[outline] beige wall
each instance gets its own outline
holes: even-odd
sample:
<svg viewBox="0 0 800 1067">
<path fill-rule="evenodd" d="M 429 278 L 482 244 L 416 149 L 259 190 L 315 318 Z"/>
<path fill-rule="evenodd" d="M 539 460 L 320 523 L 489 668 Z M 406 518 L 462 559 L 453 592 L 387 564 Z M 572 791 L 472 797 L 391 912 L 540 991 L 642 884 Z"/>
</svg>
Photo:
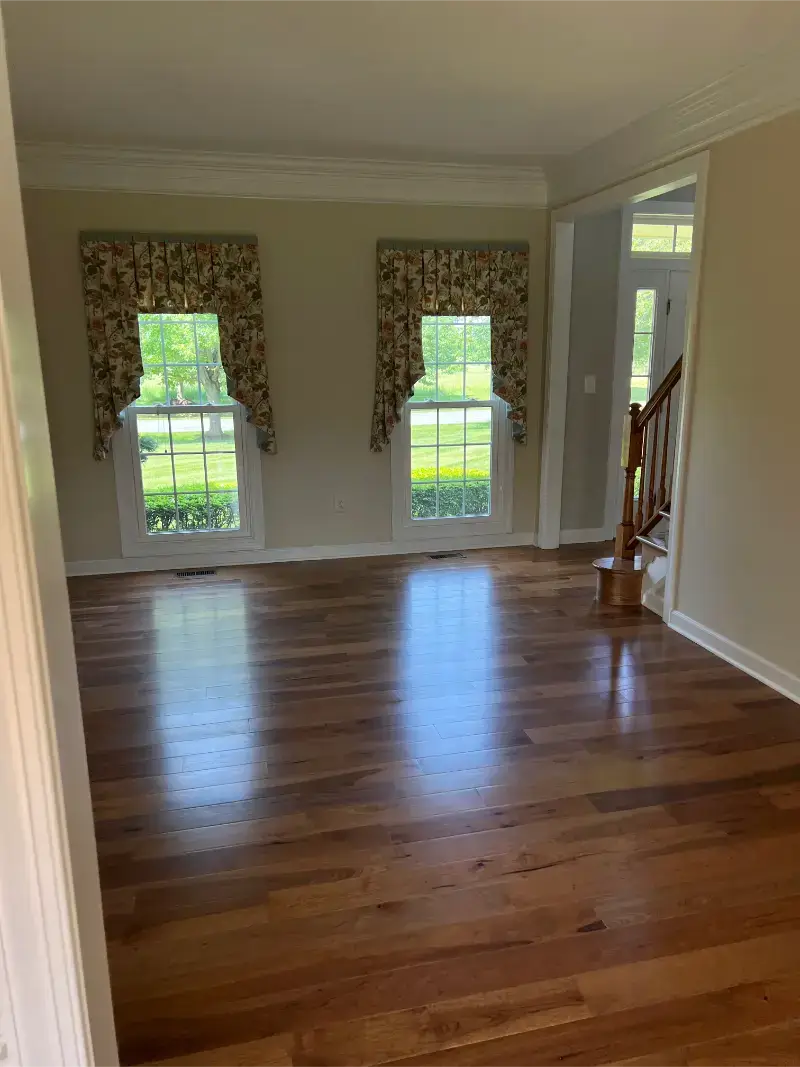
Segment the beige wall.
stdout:
<svg viewBox="0 0 800 1067">
<path fill-rule="evenodd" d="M 684 546 L 675 606 L 694 620 L 800 677 L 800 571 L 796 557 L 800 539 L 800 345 L 798 341 L 798 299 L 800 251 L 800 113 L 795 113 L 714 144 L 711 150 L 699 311 L 693 415 L 687 470 Z"/>
<path fill-rule="evenodd" d="M 256 233 L 260 246 L 270 376 L 278 439 L 278 455 L 262 459 L 268 548 L 388 541 L 392 538 L 390 456 L 370 454 L 368 444 L 373 389 L 376 316 L 375 248 L 378 238 L 529 240 L 531 253 L 530 316 L 529 445 L 515 448 L 514 532 L 535 530 L 540 438 L 542 321 L 546 230 L 546 212 L 515 209 L 354 204 L 27 190 L 23 196 L 66 560 L 71 561 L 120 557 L 120 546 L 113 463 L 92 460 L 92 413 L 78 253 L 78 231 L 89 229 L 181 232 Z M 345 498 L 345 514 L 333 513 L 334 493 Z"/>
<path fill-rule="evenodd" d="M 561 530 L 595 529 L 603 527 L 608 469 L 608 456 L 614 372 L 619 264 L 621 237 L 621 213 L 620 209 L 599 215 L 582 217 L 575 222 L 568 382 L 565 430 Z M 596 393 L 587 395 L 584 382 L 586 374 L 596 377 Z"/>
</svg>

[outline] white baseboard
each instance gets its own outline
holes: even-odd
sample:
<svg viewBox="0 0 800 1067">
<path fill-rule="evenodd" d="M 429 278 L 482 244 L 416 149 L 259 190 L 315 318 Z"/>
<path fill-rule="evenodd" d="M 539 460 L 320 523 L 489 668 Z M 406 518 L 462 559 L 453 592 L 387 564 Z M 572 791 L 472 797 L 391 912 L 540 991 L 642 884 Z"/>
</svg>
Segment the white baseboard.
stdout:
<svg viewBox="0 0 800 1067">
<path fill-rule="evenodd" d="M 217 567 L 240 565 L 426 553 L 460 550 L 526 546 L 535 545 L 535 535 L 531 533 L 514 533 L 494 536 L 475 536 L 447 539 L 435 539 L 297 547 L 251 551 L 216 553 L 182 553 L 170 556 L 132 557 L 66 562 L 67 576 L 74 576 L 184 569 L 188 567 Z"/>
<path fill-rule="evenodd" d="M 794 675 L 761 656 L 743 647 L 692 619 L 680 611 L 671 611 L 668 625 L 677 632 L 705 648 L 795 702 L 800 703 L 800 678 Z"/>
<path fill-rule="evenodd" d="M 572 544 L 595 543 L 613 539 L 613 533 L 609 533 L 607 529 L 603 528 L 590 528 L 587 529 L 561 530 L 559 536 L 560 544 Z"/>
<path fill-rule="evenodd" d="M 652 589 L 644 591 L 642 598 L 642 604 L 651 611 L 663 619 L 664 612 L 664 596 Z"/>
</svg>

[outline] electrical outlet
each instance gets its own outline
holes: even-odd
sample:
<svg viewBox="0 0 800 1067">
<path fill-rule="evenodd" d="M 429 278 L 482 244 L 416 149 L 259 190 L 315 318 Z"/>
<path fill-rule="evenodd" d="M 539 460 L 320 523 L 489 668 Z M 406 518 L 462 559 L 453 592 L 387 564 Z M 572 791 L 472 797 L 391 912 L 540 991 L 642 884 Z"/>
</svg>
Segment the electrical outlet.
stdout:
<svg viewBox="0 0 800 1067">
<path fill-rule="evenodd" d="M 334 497 L 334 511 L 339 514 L 344 513 L 346 509 L 345 504 L 345 499 L 341 496 L 338 495 Z"/>
<path fill-rule="evenodd" d="M 586 375 L 584 379 L 584 390 L 585 394 L 596 394 L 596 375 Z"/>
</svg>

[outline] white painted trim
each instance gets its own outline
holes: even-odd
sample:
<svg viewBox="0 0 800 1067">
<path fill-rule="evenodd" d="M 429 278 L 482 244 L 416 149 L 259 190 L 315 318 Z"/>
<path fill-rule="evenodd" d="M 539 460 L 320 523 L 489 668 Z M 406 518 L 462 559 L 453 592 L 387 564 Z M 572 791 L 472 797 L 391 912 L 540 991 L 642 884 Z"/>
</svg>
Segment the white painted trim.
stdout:
<svg viewBox="0 0 800 1067">
<path fill-rule="evenodd" d="M 630 257 L 629 253 L 632 237 L 632 220 L 633 214 L 630 204 L 621 207 L 621 242 L 618 277 L 614 361 L 609 433 L 609 449 L 607 465 L 604 519 L 607 527 L 614 529 L 620 518 L 620 491 L 622 480 L 622 443 L 624 435 L 624 421 L 630 394 L 630 370 L 632 363 L 632 353 L 629 339 L 632 332 L 631 310 L 625 299 L 630 269 Z"/>
<path fill-rule="evenodd" d="M 537 544 L 542 548 L 555 550 L 560 544 L 560 532 L 569 357 L 571 304 L 573 280 L 574 223 L 570 220 L 554 221 L 551 233 L 548 337 L 546 351 L 545 399 L 540 472 L 540 488 Z"/>
<path fill-rule="evenodd" d="M 404 417 L 395 428 L 391 442 L 392 528 L 393 540 L 401 545 L 409 543 L 418 544 L 435 541 L 509 535 L 512 531 L 514 473 L 514 447 L 511 422 L 507 417 L 508 405 L 493 394 L 489 402 L 492 408 L 491 493 L 491 514 L 485 517 L 442 519 L 420 521 L 411 519 L 411 484 L 408 475 L 410 459 L 410 420 Z M 428 410 L 437 410 L 439 405 L 431 404 Z"/>
<path fill-rule="evenodd" d="M 644 254 L 632 255 L 631 248 L 633 218 L 637 204 L 630 202 L 622 206 L 621 246 L 617 293 L 617 309 L 608 464 L 606 481 L 605 522 L 610 529 L 619 521 L 623 481 L 622 472 L 622 448 L 625 418 L 628 408 L 632 354 L 633 314 L 630 289 L 632 275 L 641 270 L 664 271 L 681 270 L 689 272 L 696 263 L 691 256 L 653 257 Z M 657 215 L 662 207 L 667 213 L 694 214 L 696 204 L 681 202 L 658 202 L 653 214 Z M 662 330 L 666 334 L 666 323 Z"/>
<path fill-rule="evenodd" d="M 247 552 L 168 556 L 140 558 L 116 558 L 67 562 L 66 567 L 68 576 L 105 574 L 183 569 L 187 567 L 213 567 L 336 559 L 419 554 L 442 551 L 499 548 L 535 545 L 535 535 L 531 533 L 514 533 L 503 535 L 453 537 L 433 543 L 428 539 L 350 544 L 305 546 Z"/>
<path fill-rule="evenodd" d="M 11 1064 L 118 1064 L 110 991 L 84 737 L 58 521 L 54 478 L 17 172 L 2 25 L 0 21 L 0 226 L 4 235 L 0 255 L 0 521 L 0 923 L 3 956 L 0 992 L 5 1057 Z"/>
<path fill-rule="evenodd" d="M 651 589 L 644 592 L 642 598 L 642 605 L 663 619 L 664 600 L 662 595 Z"/>
<path fill-rule="evenodd" d="M 672 201 L 654 200 L 650 198 L 645 201 L 640 201 L 638 205 L 635 205 L 633 210 L 638 214 L 656 218 L 663 215 L 687 215 L 692 216 L 694 212 L 694 201 Z M 685 258 L 689 258 L 689 254 L 683 254 Z M 635 210 L 639 207 L 643 210 Z"/>
<path fill-rule="evenodd" d="M 570 226 L 570 246 L 573 240 L 574 221 L 587 215 L 615 209 L 696 182 L 693 246 L 691 261 L 691 283 L 687 294 L 686 337 L 684 346 L 682 399 L 676 443 L 671 511 L 670 548 L 664 595 L 664 619 L 669 620 L 680 571 L 683 530 L 682 510 L 685 487 L 684 473 L 689 444 L 694 388 L 694 356 L 699 288 L 701 276 L 704 221 L 709 154 L 704 152 L 587 197 L 553 212 L 555 235 L 550 254 L 558 260 L 557 249 L 560 226 Z M 560 283 L 555 285 L 556 268 L 551 257 L 551 282 L 548 333 L 550 340 L 544 411 L 549 412 L 551 405 L 565 412 L 570 343 L 552 344 L 554 324 L 562 322 L 568 311 L 568 302 L 571 298 L 571 264 L 568 276 L 562 256 Z M 541 516 L 560 511 L 565 419 L 549 421 L 546 414 L 544 430 L 540 508 L 539 547 L 554 547 L 547 530 L 543 536 Z M 558 486 L 549 485 L 545 475 L 545 458 L 560 453 Z"/>
<path fill-rule="evenodd" d="M 165 149 L 122 148 L 44 143 L 20 143 L 18 149 L 22 187 L 121 191 L 301 200 L 387 202 L 545 208 L 548 199 L 544 171 L 538 166 L 436 163 L 193 152 Z"/>
<path fill-rule="evenodd" d="M 560 530 L 560 544 L 584 544 L 601 542 L 613 539 L 614 534 L 606 528 L 589 528 L 585 529 Z"/>
<path fill-rule="evenodd" d="M 668 565 L 665 580 L 663 618 L 669 623 L 678 586 L 682 556 L 684 528 L 684 506 L 686 494 L 686 467 L 689 455 L 695 392 L 696 368 L 695 352 L 697 335 L 699 297 L 702 270 L 709 154 L 704 153 L 696 159 L 696 190 L 690 282 L 687 294 L 685 332 L 682 372 L 681 399 L 673 464 L 672 497 L 670 507 L 670 523 Z"/>
<path fill-rule="evenodd" d="M 669 622 L 670 628 L 735 666 L 791 700 L 800 703 L 800 678 L 787 671 L 756 653 L 749 650 L 705 626 L 679 611 L 671 611 Z"/>
<path fill-rule="evenodd" d="M 800 66 L 797 62 L 797 42 L 793 34 L 788 34 L 785 43 L 763 53 L 708 85 L 644 116 L 625 127 L 560 161 L 548 173 L 552 203 L 564 203 L 620 181 L 631 175 L 649 171 L 681 156 L 696 152 L 714 142 L 800 107 Z"/>
<path fill-rule="evenodd" d="M 612 210 L 630 202 L 635 203 L 693 184 L 699 167 L 707 167 L 708 152 L 701 152 L 631 178 L 611 187 L 590 194 L 555 209 L 552 216 L 554 222 L 573 222 L 582 217 Z M 697 212 L 697 197 L 694 204 Z"/>
<path fill-rule="evenodd" d="M 239 532 L 216 533 L 149 535 L 146 530 L 141 480 L 141 470 L 131 422 L 123 412 L 121 417 L 122 425 L 112 440 L 112 449 L 122 549 L 123 556 L 166 555 L 172 557 L 181 554 L 236 552 L 251 549 L 264 549 L 265 533 L 261 452 L 257 444 L 257 430 L 246 422 L 243 408 L 237 407 L 233 411 L 240 492 L 239 497 L 242 528 Z M 178 413 L 186 412 L 186 408 L 179 408 Z"/>
</svg>

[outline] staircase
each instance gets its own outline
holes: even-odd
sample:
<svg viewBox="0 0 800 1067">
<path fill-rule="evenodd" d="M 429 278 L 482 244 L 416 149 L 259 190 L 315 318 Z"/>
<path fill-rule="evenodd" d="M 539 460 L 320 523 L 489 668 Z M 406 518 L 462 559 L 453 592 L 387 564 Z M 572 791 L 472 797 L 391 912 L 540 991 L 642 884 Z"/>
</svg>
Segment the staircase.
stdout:
<svg viewBox="0 0 800 1067">
<path fill-rule="evenodd" d="M 668 550 L 676 420 L 678 411 L 677 394 L 682 372 L 682 356 L 676 362 L 645 406 L 633 403 L 626 421 L 626 439 L 622 449 L 625 459 L 625 477 L 622 516 L 616 532 L 614 556 L 595 560 L 594 566 L 598 573 L 598 599 L 601 603 L 619 606 L 633 606 L 643 603 L 661 615 L 663 608 L 663 588 Z"/>
</svg>

